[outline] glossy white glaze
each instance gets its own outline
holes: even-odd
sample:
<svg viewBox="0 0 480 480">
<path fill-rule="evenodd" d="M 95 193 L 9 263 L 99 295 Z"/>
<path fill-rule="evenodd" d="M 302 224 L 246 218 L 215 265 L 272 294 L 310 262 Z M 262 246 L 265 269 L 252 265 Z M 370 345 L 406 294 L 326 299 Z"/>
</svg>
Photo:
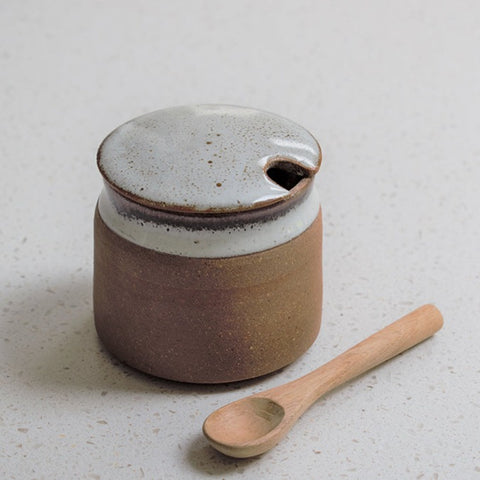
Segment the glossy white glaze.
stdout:
<svg viewBox="0 0 480 480">
<path fill-rule="evenodd" d="M 265 174 L 264 167 L 273 158 L 280 157 L 292 160 L 313 172 L 319 168 L 320 154 L 318 144 L 309 132 L 295 123 L 276 115 L 248 108 L 219 105 L 197 105 L 171 108 L 150 113 L 127 122 L 112 132 L 103 143 L 99 156 L 99 167 L 108 181 L 125 192 L 172 209 L 232 211 L 253 208 L 256 204 L 278 201 L 289 195 L 289 191 L 275 183 Z"/>
<path fill-rule="evenodd" d="M 203 257 L 207 258 L 230 257 L 262 251 L 287 242 L 304 232 L 313 222 L 318 214 L 320 206 L 319 195 L 314 187 L 306 196 L 304 201 L 289 210 L 286 214 L 266 222 L 256 222 L 239 227 L 214 230 L 209 229 L 199 230 L 191 230 L 186 228 L 150 222 L 120 214 L 115 208 L 104 190 L 100 196 L 98 206 L 100 215 L 107 226 L 120 236 L 138 245 L 160 252 L 191 257 Z"/>
</svg>

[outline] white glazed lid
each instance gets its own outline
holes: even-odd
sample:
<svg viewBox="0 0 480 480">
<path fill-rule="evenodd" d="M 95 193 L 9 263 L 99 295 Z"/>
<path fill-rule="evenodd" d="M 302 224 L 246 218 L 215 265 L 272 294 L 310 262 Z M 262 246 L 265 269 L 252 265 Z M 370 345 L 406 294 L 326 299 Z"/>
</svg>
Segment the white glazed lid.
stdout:
<svg viewBox="0 0 480 480">
<path fill-rule="evenodd" d="M 98 166 L 108 185 L 124 197 L 151 208 L 186 213 L 232 213 L 268 206 L 291 198 L 302 192 L 318 169 L 321 161 L 321 152 L 318 143 L 309 132 L 292 121 L 270 113 L 243 107 L 219 105 L 195 105 L 170 108 L 153 112 L 134 119 L 115 129 L 103 142 L 98 153 Z"/>
</svg>

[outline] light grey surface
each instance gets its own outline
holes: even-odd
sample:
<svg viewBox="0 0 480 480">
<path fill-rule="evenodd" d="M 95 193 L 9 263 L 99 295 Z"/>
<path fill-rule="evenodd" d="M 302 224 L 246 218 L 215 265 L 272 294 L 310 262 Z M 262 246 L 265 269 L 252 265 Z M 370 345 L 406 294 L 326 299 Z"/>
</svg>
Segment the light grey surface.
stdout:
<svg viewBox="0 0 480 480">
<path fill-rule="evenodd" d="M 5 479 L 270 478 L 423 478 L 480 478 L 480 330 L 479 326 L 480 152 L 480 55 L 479 3 L 475 2 L 222 2 L 41 2 L 1 2 L 0 7 L 1 224 L 0 319 L 0 476 Z M 120 365 L 104 352 L 93 331 L 91 298 L 93 209 L 102 184 L 94 163 L 96 147 L 106 134 L 122 122 L 157 108 L 199 102 L 240 104 L 272 111 L 302 124 L 318 138 L 325 154 L 319 182 L 325 218 L 325 297 L 322 335 L 304 357 L 274 376 L 238 385 L 199 387 L 157 381 Z M 257 460 L 228 460 L 210 449 L 199 433 L 204 416 L 224 403 L 304 374 L 399 316 L 425 302 L 435 302 L 445 316 L 445 328 L 431 340 L 331 394 L 314 406 L 277 448 Z"/>
</svg>

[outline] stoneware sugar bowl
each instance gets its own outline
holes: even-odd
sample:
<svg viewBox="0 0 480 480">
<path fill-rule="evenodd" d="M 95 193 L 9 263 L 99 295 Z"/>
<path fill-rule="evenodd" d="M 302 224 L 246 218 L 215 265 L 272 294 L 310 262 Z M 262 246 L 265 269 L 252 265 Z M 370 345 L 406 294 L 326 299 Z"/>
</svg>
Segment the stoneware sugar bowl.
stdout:
<svg viewBox="0 0 480 480">
<path fill-rule="evenodd" d="M 254 109 L 220 105 L 196 105 L 159 110 L 132 120 L 115 129 L 102 143 L 98 152 L 98 166 L 105 181 L 95 212 L 94 307 L 96 330 L 108 350 L 124 362 L 138 369 L 163 378 L 196 383 L 219 383 L 253 378 L 276 370 L 292 362 L 309 348 L 319 332 L 322 301 L 322 219 L 318 193 L 313 181 L 322 159 L 319 145 L 309 132 L 285 118 Z"/>
</svg>

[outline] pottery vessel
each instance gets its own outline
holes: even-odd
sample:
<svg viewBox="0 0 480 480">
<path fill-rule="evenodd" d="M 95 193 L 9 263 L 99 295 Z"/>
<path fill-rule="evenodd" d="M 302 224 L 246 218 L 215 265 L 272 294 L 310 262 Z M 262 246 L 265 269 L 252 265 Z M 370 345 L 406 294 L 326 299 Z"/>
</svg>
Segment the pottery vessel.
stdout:
<svg viewBox="0 0 480 480">
<path fill-rule="evenodd" d="M 129 121 L 112 132 L 100 146 L 97 160 L 105 185 L 95 211 L 94 308 L 96 329 L 107 349 L 121 360 L 140 370 L 163 378 L 194 383 L 221 383 L 253 378 L 276 370 L 292 362 L 308 349 L 320 329 L 322 298 L 322 221 L 319 197 L 313 181 L 321 160 L 320 147 L 311 134 L 297 124 L 276 115 L 253 109 L 220 105 L 197 105 L 160 110 Z"/>
</svg>

